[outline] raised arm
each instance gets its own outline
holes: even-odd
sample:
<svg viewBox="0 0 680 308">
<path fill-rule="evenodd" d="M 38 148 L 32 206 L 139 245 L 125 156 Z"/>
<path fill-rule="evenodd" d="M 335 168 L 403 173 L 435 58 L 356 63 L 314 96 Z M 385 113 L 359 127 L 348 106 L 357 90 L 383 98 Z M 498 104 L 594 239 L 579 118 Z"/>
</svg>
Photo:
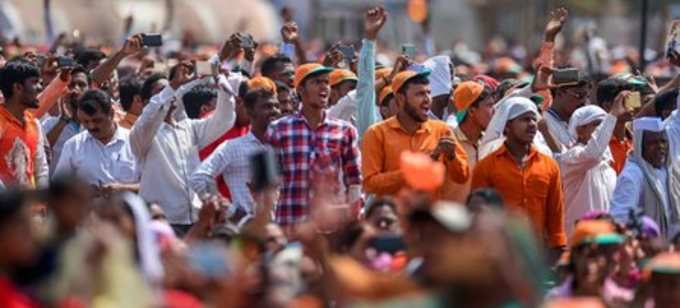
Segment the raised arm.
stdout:
<svg viewBox="0 0 680 308">
<path fill-rule="evenodd" d="M 127 39 L 123 47 L 104 62 L 95 68 L 92 72 L 92 80 L 97 86 L 108 80 L 113 72 L 124 58 L 142 50 L 142 41 L 140 35 L 136 35 Z"/>
<path fill-rule="evenodd" d="M 39 105 L 38 109 L 32 110 L 33 114 L 36 118 L 41 118 L 48 110 L 52 108 L 54 104 L 58 102 L 59 99 L 66 89 L 71 79 L 71 68 L 65 68 L 59 73 L 57 78 L 52 79 L 52 80 L 44 90 L 38 95 Z"/>
<path fill-rule="evenodd" d="M 380 116 L 376 103 L 375 78 L 375 50 L 376 40 L 379 33 L 387 19 L 387 12 L 381 7 L 370 9 L 366 14 L 364 24 L 366 34 L 366 38 L 362 41 L 362 47 L 360 53 L 358 67 L 357 100 L 358 107 L 357 122 L 358 135 L 360 140 L 362 139 L 364 134 L 369 127 L 380 120 Z"/>
<path fill-rule="evenodd" d="M 217 81 L 218 89 L 217 106 L 215 111 L 211 115 L 204 119 L 195 120 L 191 120 L 191 127 L 195 141 L 199 148 L 203 148 L 217 139 L 234 125 L 236 116 L 235 111 L 235 101 L 236 93 L 234 89 L 240 82 L 242 77 L 238 74 L 230 74 L 229 79 L 220 74 Z"/>
<path fill-rule="evenodd" d="M 132 152 L 140 161 L 144 159 L 151 145 L 158 130 L 165 119 L 168 112 L 175 99 L 175 90 L 170 86 L 166 86 L 161 92 L 151 98 L 147 106 L 144 108 L 142 113 L 135 123 L 130 133 L 130 140 Z"/>
</svg>

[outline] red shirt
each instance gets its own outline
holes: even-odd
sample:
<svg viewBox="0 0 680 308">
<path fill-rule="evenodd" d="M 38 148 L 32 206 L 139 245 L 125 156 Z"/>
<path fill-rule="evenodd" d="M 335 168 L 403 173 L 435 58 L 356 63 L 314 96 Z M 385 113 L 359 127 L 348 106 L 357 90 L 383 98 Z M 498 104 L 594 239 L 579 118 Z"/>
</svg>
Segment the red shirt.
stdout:
<svg viewBox="0 0 680 308">
<path fill-rule="evenodd" d="M 0 277 L 0 306 L 7 308 L 27 308 L 40 307 L 40 305 L 27 296 L 20 292 L 11 281 L 3 277 Z"/>
<path fill-rule="evenodd" d="M 246 135 L 250 129 L 250 125 L 246 125 L 244 126 L 235 126 L 229 130 L 219 138 L 212 143 L 205 147 L 199 151 L 199 157 L 201 161 L 205 160 L 208 157 L 216 150 L 219 145 L 228 140 L 234 139 Z M 216 177 L 216 181 L 219 191 L 222 196 L 226 198 L 230 198 L 230 193 L 228 188 L 222 176 L 220 175 Z"/>
</svg>

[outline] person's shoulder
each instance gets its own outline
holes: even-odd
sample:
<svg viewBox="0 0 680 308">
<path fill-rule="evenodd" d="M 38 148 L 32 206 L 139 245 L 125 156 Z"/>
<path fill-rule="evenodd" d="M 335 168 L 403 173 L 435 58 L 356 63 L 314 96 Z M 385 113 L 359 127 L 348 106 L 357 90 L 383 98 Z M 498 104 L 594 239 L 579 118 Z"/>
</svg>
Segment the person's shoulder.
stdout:
<svg viewBox="0 0 680 308">
<path fill-rule="evenodd" d="M 393 117 L 377 122 L 369 126 L 364 135 L 369 134 L 375 134 L 379 132 L 381 132 L 390 125 L 389 122 L 393 120 Z"/>
<path fill-rule="evenodd" d="M 634 180 L 636 181 L 641 180 L 644 178 L 644 173 L 641 166 L 634 160 L 628 159 L 627 159 L 623 168 L 619 176 L 620 178 L 624 178 Z"/>
<path fill-rule="evenodd" d="M 270 123 L 269 127 L 275 127 L 273 128 L 283 125 L 289 125 L 297 121 L 298 117 L 296 114 L 291 114 L 279 118 Z"/>
<path fill-rule="evenodd" d="M 80 132 L 67 139 L 64 144 L 64 147 L 79 147 L 86 142 L 89 138 L 93 138 L 87 130 L 84 130 Z"/>
<path fill-rule="evenodd" d="M 554 158 L 536 149 L 535 148 L 536 154 L 536 155 L 543 165 L 553 172 L 558 173 L 559 173 L 560 169 L 559 164 Z"/>
</svg>

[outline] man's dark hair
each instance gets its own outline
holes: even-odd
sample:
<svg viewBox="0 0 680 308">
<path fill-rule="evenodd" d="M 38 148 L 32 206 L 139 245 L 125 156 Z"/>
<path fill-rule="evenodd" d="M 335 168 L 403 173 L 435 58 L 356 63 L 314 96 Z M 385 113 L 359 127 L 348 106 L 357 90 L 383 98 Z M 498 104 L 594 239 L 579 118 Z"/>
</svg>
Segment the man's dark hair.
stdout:
<svg viewBox="0 0 680 308">
<path fill-rule="evenodd" d="M 146 102 L 147 101 L 151 98 L 153 94 L 152 91 L 154 83 L 158 81 L 163 79 L 167 79 L 167 77 L 163 74 L 159 73 L 155 73 L 151 75 L 144 81 L 141 91 L 141 96 L 142 100 Z"/>
<path fill-rule="evenodd" d="M 19 190 L 13 189 L 8 190 L 0 192 L 0 225 L 7 226 L 7 222 L 11 221 L 21 210 L 25 204 L 27 197 L 26 193 Z"/>
<path fill-rule="evenodd" d="M 200 117 L 201 107 L 209 103 L 209 102 L 217 97 L 217 91 L 214 89 L 207 86 L 196 86 L 184 95 L 182 99 L 188 117 L 192 119 L 196 119 Z"/>
<path fill-rule="evenodd" d="M 673 89 L 671 90 L 665 91 L 657 95 L 654 99 L 654 104 L 656 115 L 662 119 L 662 112 L 665 110 L 672 110 L 675 108 L 679 92 L 680 92 L 678 89 Z"/>
<path fill-rule="evenodd" d="M 268 58 L 263 61 L 261 67 L 261 73 L 263 76 L 271 78 L 272 75 L 277 68 L 280 64 L 284 64 L 293 63 L 291 59 L 287 56 L 283 54 L 276 54 Z"/>
<path fill-rule="evenodd" d="M 101 112 L 105 114 L 110 114 L 113 112 L 111 99 L 107 93 L 101 90 L 97 89 L 93 89 L 85 92 L 81 98 L 78 105 L 78 109 L 82 110 L 85 113 L 90 116 L 94 115 L 98 112 Z"/>
<path fill-rule="evenodd" d="M 256 105 L 258 101 L 268 99 L 274 96 L 274 93 L 270 91 L 263 89 L 257 89 L 253 91 L 249 91 L 244 97 L 244 106 L 249 110 L 254 110 L 255 106 Z"/>
<path fill-rule="evenodd" d="M 630 90 L 633 88 L 627 81 L 617 78 L 609 78 L 599 82 L 597 86 L 597 101 L 598 105 L 603 105 L 601 104 L 613 102 L 617 95 L 622 91 L 626 90 Z"/>
<path fill-rule="evenodd" d="M 94 64 L 99 62 L 107 56 L 101 51 L 97 49 L 93 48 L 80 48 L 75 50 L 74 55 L 74 59 L 77 63 L 86 68 Z"/>
<path fill-rule="evenodd" d="M 7 100 L 14 95 L 12 88 L 15 83 L 23 84 L 27 79 L 35 77 L 40 77 L 40 71 L 36 66 L 24 61 L 9 61 L 0 71 L 0 89 Z"/>
<path fill-rule="evenodd" d="M 429 79 L 425 76 L 418 76 L 412 78 L 408 80 L 399 88 L 398 93 L 403 94 L 405 95 L 410 85 L 425 85 L 429 84 Z"/>
<path fill-rule="evenodd" d="M 290 87 L 284 83 L 280 81 L 274 81 L 276 86 L 277 92 L 277 93 L 282 92 L 290 92 Z"/>
<path fill-rule="evenodd" d="M 131 107 L 135 96 L 141 96 L 143 83 L 139 79 L 135 77 L 131 77 L 121 81 L 119 85 L 119 94 L 120 102 L 122 106 L 125 111 L 129 111 Z"/>
<path fill-rule="evenodd" d="M 73 76 L 80 73 L 85 74 L 88 85 L 89 85 L 91 81 L 91 77 L 87 70 L 81 65 L 75 65 L 72 70 L 71 73 L 72 77 Z"/>
</svg>

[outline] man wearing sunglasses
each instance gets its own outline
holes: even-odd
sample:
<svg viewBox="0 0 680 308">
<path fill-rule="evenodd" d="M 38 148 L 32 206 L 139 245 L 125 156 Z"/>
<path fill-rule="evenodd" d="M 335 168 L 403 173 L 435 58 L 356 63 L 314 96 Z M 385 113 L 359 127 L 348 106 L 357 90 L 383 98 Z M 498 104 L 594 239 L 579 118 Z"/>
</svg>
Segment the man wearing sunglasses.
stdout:
<svg viewBox="0 0 680 308">
<path fill-rule="evenodd" d="M 568 123 L 571 116 L 575 110 L 585 105 L 590 94 L 590 83 L 586 75 L 579 71 L 577 80 L 562 85 L 558 84 L 552 90 L 553 104 L 543 113 L 549 130 L 559 144 L 561 148 L 566 149 L 572 142 L 571 138 L 568 132 Z"/>
</svg>

